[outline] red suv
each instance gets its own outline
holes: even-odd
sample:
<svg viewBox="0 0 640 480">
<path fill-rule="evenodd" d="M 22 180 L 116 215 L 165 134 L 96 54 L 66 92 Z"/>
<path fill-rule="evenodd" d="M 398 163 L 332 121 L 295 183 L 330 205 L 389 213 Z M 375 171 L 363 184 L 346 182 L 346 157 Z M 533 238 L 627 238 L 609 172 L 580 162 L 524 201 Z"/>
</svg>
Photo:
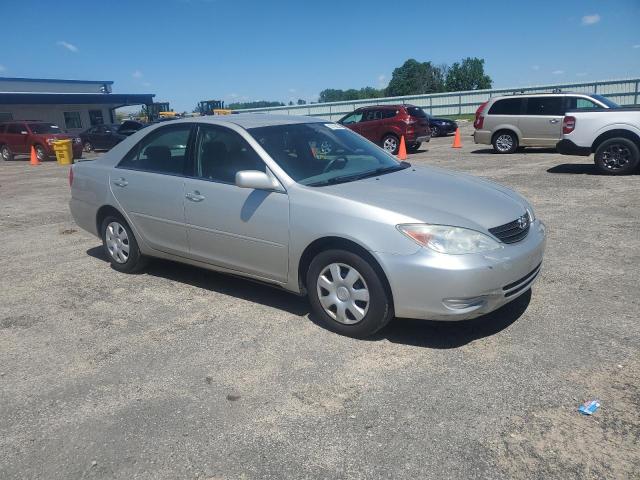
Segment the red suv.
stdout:
<svg viewBox="0 0 640 480">
<path fill-rule="evenodd" d="M 416 152 L 423 141 L 427 143 L 430 139 L 429 119 L 426 114 L 421 108 L 411 105 L 379 105 L 360 108 L 342 118 L 337 122 L 358 133 L 393 154 L 398 154 L 401 136 L 404 136 L 408 152 Z"/>
<path fill-rule="evenodd" d="M 58 126 L 49 122 L 24 120 L 0 123 L 0 155 L 5 162 L 11 160 L 17 155 L 29 155 L 31 151 L 31 146 L 35 148 L 36 153 L 38 160 L 42 161 L 55 156 L 52 143 L 58 140 L 69 139 L 73 139 L 73 153 L 74 159 L 82 157 L 82 145 L 80 139 L 71 135 L 63 133 Z"/>
</svg>

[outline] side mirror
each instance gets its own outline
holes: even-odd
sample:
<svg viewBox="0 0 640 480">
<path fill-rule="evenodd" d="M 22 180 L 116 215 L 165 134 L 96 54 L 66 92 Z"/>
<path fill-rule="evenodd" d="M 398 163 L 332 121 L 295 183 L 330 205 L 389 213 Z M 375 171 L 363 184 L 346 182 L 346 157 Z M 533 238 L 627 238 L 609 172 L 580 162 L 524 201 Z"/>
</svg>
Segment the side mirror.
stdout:
<svg viewBox="0 0 640 480">
<path fill-rule="evenodd" d="M 274 191 L 282 191 L 282 187 L 276 178 L 264 172 L 251 170 L 244 171 L 240 171 L 236 173 L 235 182 L 236 186 L 243 188 Z"/>
</svg>

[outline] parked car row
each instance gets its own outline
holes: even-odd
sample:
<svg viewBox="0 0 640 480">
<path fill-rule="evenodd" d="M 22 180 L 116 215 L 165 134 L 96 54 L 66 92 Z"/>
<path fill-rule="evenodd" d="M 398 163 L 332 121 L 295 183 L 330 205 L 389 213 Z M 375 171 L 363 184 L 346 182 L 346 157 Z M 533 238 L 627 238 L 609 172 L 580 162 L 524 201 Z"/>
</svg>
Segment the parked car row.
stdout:
<svg viewBox="0 0 640 480">
<path fill-rule="evenodd" d="M 85 152 L 90 152 L 97 149 L 108 150 L 112 148 L 130 135 L 145 127 L 143 123 L 131 120 L 126 120 L 120 124 L 106 125 L 99 125 L 91 127 L 80 134 L 81 143 Z"/>
<path fill-rule="evenodd" d="M 15 121 L 0 123 L 0 155 L 4 161 L 9 161 L 18 155 L 30 155 L 32 147 L 35 150 L 38 160 L 42 161 L 55 156 L 53 145 L 58 140 L 73 139 L 73 154 L 74 158 L 80 158 L 82 154 L 82 147 L 80 138 L 65 133 L 56 125 L 52 123 L 39 121 L 25 120 L 23 121 Z"/>
</svg>

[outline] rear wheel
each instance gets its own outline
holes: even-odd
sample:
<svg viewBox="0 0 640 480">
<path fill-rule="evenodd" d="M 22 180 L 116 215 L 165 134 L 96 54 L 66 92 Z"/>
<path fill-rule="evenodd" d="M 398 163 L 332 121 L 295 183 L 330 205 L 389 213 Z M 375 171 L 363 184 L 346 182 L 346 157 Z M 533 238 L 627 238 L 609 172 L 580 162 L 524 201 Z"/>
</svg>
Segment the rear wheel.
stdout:
<svg viewBox="0 0 640 480">
<path fill-rule="evenodd" d="M 596 150 L 594 160 L 597 167 L 602 173 L 613 175 L 620 175 L 629 174 L 637 168 L 640 162 L 640 151 L 637 145 L 631 140 L 624 138 L 613 138 L 603 142 Z"/>
<path fill-rule="evenodd" d="M 398 137 L 392 134 L 389 134 L 384 137 L 382 142 L 382 146 L 385 150 L 394 155 L 398 154 L 399 146 L 399 141 Z"/>
<path fill-rule="evenodd" d="M 47 160 L 47 155 L 45 149 L 40 145 L 34 145 L 34 147 L 38 161 L 43 161 Z"/>
<path fill-rule="evenodd" d="M 94 150 L 94 146 L 89 141 L 85 141 L 83 145 L 83 150 L 88 153 L 93 151 Z"/>
<path fill-rule="evenodd" d="M 2 147 L 0 147 L 0 157 L 1 155 L 3 161 L 9 161 L 13 160 L 13 154 L 7 145 L 2 145 Z"/>
<path fill-rule="evenodd" d="M 125 273 L 134 273 L 142 269 L 147 263 L 147 258 L 142 255 L 134 235 L 131 229 L 123 218 L 116 216 L 107 216 L 102 223 L 101 230 L 104 250 L 113 268 L 118 271 Z"/>
<path fill-rule="evenodd" d="M 514 153 L 518 148 L 518 139 L 514 132 L 508 131 L 500 131 L 494 135 L 492 142 L 493 147 L 496 152 L 502 154 L 507 154 Z"/>
<path fill-rule="evenodd" d="M 380 276 L 370 263 L 355 253 L 343 250 L 327 250 L 317 255 L 310 264 L 306 280 L 309 299 L 314 313 L 325 327 L 340 334 L 356 338 L 364 338 L 373 334 L 385 326 L 393 317 L 393 310 L 391 300 Z"/>
</svg>

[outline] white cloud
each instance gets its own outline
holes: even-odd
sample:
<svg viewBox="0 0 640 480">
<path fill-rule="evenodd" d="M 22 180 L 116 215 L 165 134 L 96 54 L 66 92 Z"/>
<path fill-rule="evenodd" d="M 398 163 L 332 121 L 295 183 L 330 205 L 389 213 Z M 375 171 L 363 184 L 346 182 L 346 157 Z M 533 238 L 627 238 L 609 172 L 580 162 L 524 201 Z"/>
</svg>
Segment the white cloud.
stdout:
<svg viewBox="0 0 640 480">
<path fill-rule="evenodd" d="M 64 41 L 61 40 L 56 43 L 57 45 L 62 47 L 72 52 L 76 53 L 79 51 L 78 47 L 68 42 Z"/>
<path fill-rule="evenodd" d="M 144 87 L 150 87 L 151 85 L 151 83 L 149 82 L 145 82 L 147 81 L 143 82 L 140 84 Z"/>
<path fill-rule="evenodd" d="M 636 49 L 640 49 L 640 44 L 636 44 L 635 46 L 634 44 L 632 48 Z"/>
<path fill-rule="evenodd" d="M 597 23 L 601 20 L 601 18 L 599 14 L 592 14 L 590 15 L 586 15 L 582 17 L 582 25 L 585 26 L 593 25 Z"/>
<path fill-rule="evenodd" d="M 5 66 L 1 64 L 0 65 L 0 72 L 5 72 L 7 70 Z"/>
<path fill-rule="evenodd" d="M 534 65 L 530 68 L 532 68 L 532 70 L 536 71 L 540 70 L 540 66 L 538 65 Z"/>
<path fill-rule="evenodd" d="M 564 74 L 564 70 L 556 70 L 552 72 L 552 74 L 557 75 L 559 75 Z"/>
<path fill-rule="evenodd" d="M 139 79 L 143 77 L 144 76 L 142 72 L 140 70 L 136 70 L 132 73 L 132 77 L 136 79 Z"/>
<path fill-rule="evenodd" d="M 294 88 L 290 88 L 288 91 L 291 93 L 296 93 L 297 90 Z"/>
</svg>

